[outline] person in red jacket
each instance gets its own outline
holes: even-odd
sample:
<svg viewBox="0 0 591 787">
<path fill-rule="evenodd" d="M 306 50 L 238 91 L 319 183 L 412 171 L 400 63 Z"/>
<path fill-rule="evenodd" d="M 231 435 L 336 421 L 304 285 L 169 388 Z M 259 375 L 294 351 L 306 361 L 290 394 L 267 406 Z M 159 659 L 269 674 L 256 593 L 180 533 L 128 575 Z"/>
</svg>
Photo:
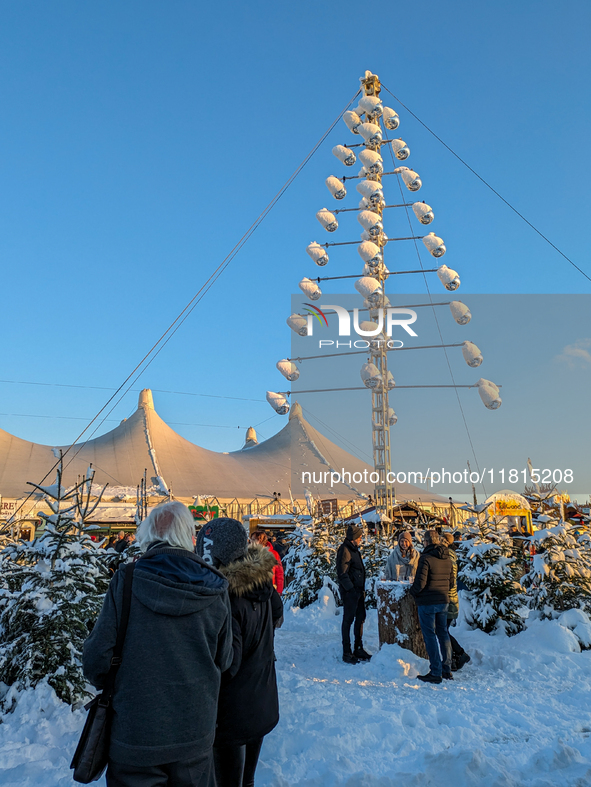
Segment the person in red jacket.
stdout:
<svg viewBox="0 0 591 787">
<path fill-rule="evenodd" d="M 251 541 L 266 547 L 272 554 L 276 560 L 276 564 L 273 570 L 273 584 L 278 593 L 281 595 L 284 587 L 284 572 L 280 557 L 269 541 L 266 533 L 262 530 L 254 530 L 250 536 Z"/>
</svg>

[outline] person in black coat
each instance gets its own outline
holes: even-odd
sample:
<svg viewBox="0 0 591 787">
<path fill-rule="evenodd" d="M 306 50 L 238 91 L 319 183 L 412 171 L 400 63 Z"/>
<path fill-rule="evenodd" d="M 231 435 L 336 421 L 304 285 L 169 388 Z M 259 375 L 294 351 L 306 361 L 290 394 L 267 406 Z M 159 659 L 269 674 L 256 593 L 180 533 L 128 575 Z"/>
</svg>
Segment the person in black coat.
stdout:
<svg viewBox="0 0 591 787">
<path fill-rule="evenodd" d="M 282 622 L 283 604 L 273 585 L 273 570 L 276 564 L 274 556 L 268 549 L 257 544 L 247 545 L 245 529 L 237 520 L 217 519 L 207 524 L 200 532 L 197 542 L 198 553 L 218 567 L 228 581 L 232 617 L 233 639 L 233 658 L 229 669 L 223 674 L 218 703 L 217 726 L 213 752 L 217 787 L 253 787 L 256 768 L 264 737 L 273 730 L 279 720 L 279 709 L 274 650 L 274 629 Z"/>
<path fill-rule="evenodd" d="M 365 600 L 365 569 L 359 548 L 363 535 L 362 527 L 352 524 L 348 526 L 346 539 L 337 552 L 336 567 L 341 598 L 343 605 L 342 635 L 343 661 L 352 664 L 356 664 L 360 661 L 367 661 L 371 660 L 371 655 L 364 650 L 362 641 L 363 625 L 366 617 Z M 354 651 L 351 650 L 350 629 L 353 623 L 355 643 Z"/>
<path fill-rule="evenodd" d="M 421 628 L 430 663 L 430 672 L 425 675 L 419 675 L 418 679 L 425 682 L 442 683 L 442 678 L 453 679 L 451 666 L 452 660 L 452 651 L 447 626 L 447 614 L 450 590 L 454 585 L 453 565 L 450 559 L 447 546 L 442 544 L 440 535 L 434 530 L 427 530 L 424 539 L 425 546 L 419 560 L 415 579 L 409 591 L 415 598 Z"/>
</svg>

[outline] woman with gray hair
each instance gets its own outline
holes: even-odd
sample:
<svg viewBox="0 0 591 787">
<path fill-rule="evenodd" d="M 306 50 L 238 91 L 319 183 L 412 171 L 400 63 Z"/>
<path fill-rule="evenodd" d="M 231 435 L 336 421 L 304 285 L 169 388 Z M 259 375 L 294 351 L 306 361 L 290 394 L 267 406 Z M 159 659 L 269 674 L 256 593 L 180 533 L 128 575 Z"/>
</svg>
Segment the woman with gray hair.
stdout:
<svg viewBox="0 0 591 787">
<path fill-rule="evenodd" d="M 172 787 L 211 787 L 214 783 L 212 754 L 221 675 L 232 663 L 232 623 L 227 581 L 222 574 L 194 553 L 194 521 L 187 507 L 175 500 L 155 508 L 137 529 L 137 542 L 143 553 L 135 565 L 129 620 L 112 701 L 113 713 L 107 773 L 107 787 L 137 787 L 155 784 Z M 101 689 L 111 664 L 123 602 L 123 568 L 113 577 L 98 620 L 84 647 L 83 662 L 85 676 L 96 688 Z"/>
</svg>

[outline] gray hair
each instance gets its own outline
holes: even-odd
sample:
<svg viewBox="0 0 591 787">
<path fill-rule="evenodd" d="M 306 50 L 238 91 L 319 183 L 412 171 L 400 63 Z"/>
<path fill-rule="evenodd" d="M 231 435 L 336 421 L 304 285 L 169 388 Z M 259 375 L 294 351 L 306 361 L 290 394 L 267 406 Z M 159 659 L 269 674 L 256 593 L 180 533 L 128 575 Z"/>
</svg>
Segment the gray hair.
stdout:
<svg viewBox="0 0 591 787">
<path fill-rule="evenodd" d="M 177 501 L 162 504 L 152 510 L 148 516 L 139 526 L 136 535 L 138 545 L 144 552 L 151 542 L 158 541 L 165 542 L 168 546 L 180 548 L 189 551 L 194 551 L 193 538 L 195 534 L 195 527 L 194 520 L 188 508 L 183 504 Z"/>
<path fill-rule="evenodd" d="M 435 530 L 430 530 L 425 531 L 425 537 L 428 544 L 437 545 L 441 543 L 440 534 Z"/>
</svg>

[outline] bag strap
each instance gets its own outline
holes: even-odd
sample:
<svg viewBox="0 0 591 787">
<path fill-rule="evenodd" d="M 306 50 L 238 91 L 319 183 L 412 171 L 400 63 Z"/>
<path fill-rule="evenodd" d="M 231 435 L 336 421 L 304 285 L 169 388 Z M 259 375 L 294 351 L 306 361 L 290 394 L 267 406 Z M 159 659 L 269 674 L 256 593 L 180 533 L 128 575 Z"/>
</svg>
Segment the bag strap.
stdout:
<svg viewBox="0 0 591 787">
<path fill-rule="evenodd" d="M 133 562 L 125 565 L 121 617 L 117 632 L 116 642 L 111 660 L 111 665 L 104 682 L 101 698 L 102 704 L 109 703 L 113 693 L 116 675 L 122 660 L 122 652 L 127 630 L 131 603 L 133 573 L 136 564 Z"/>
</svg>

